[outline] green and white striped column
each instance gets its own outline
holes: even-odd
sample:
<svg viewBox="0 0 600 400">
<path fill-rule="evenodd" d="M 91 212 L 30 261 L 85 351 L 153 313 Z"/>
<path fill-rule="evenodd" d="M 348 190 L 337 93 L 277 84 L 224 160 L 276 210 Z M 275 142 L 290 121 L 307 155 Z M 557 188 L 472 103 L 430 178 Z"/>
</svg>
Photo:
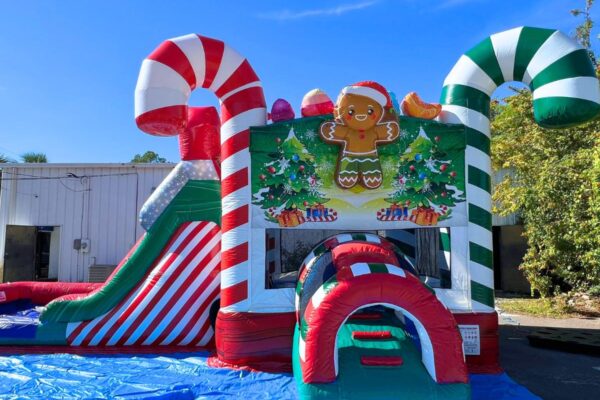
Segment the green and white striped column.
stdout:
<svg viewBox="0 0 600 400">
<path fill-rule="evenodd" d="M 439 242 L 438 263 L 438 267 L 441 271 L 441 269 L 450 270 L 451 260 L 451 237 L 450 239 L 451 229 L 449 228 L 439 228 Z"/>
<path fill-rule="evenodd" d="M 600 109 L 600 92 L 593 65 L 586 50 L 573 40 L 559 31 L 527 27 L 521 27 L 492 35 L 461 56 L 445 80 L 441 96 L 442 112 L 439 119 L 443 122 L 464 124 L 467 128 L 467 181 L 469 262 L 472 311 L 491 312 L 494 306 L 492 253 L 490 128 L 489 113 L 491 95 L 498 86 L 508 81 L 519 81 L 529 85 L 533 93 L 534 116 L 538 124 L 545 127 L 563 127 L 584 122 L 596 116 Z"/>
</svg>

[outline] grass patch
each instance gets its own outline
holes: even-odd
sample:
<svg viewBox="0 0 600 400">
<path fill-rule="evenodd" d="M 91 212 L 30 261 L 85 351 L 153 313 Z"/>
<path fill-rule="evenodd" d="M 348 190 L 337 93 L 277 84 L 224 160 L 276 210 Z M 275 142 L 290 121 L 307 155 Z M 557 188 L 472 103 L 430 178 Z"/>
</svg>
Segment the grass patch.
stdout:
<svg viewBox="0 0 600 400">
<path fill-rule="evenodd" d="M 565 318 L 575 316 L 575 311 L 564 299 L 558 298 L 499 298 L 496 300 L 499 308 L 503 311 L 510 314 L 521 314 L 539 317 L 560 318 Z"/>
<path fill-rule="evenodd" d="M 501 311 L 511 314 L 516 314 L 527 315 L 536 317 L 559 318 L 566 318 L 589 317 L 596 318 L 600 317 L 600 298 L 596 297 L 590 297 L 584 294 L 564 294 L 551 298 L 496 298 L 496 304 Z"/>
</svg>

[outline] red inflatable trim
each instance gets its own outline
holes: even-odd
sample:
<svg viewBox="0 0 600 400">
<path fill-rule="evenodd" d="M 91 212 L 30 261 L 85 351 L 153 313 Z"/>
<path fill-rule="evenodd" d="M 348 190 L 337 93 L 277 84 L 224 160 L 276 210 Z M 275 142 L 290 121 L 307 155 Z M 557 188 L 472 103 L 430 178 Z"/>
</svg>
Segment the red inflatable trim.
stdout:
<svg viewBox="0 0 600 400">
<path fill-rule="evenodd" d="M 15 282 L 0 284 L 0 303 L 7 303 L 12 301 L 30 299 L 35 305 L 45 305 L 58 298 L 65 296 L 73 296 L 74 294 L 85 295 L 104 285 L 100 283 L 77 283 L 55 282 Z"/>
<path fill-rule="evenodd" d="M 147 133 L 158 136 L 173 136 L 179 134 L 185 127 L 187 123 L 187 106 L 183 105 L 174 105 L 153 110 L 143 113 L 136 118 L 136 124 L 141 130 Z"/>
<path fill-rule="evenodd" d="M 503 370 L 500 365 L 499 360 L 499 345 L 498 322 L 498 316 L 495 311 L 490 313 L 455 313 L 454 316 L 459 325 L 478 325 L 480 330 L 480 355 L 466 355 L 466 361 L 470 373 L 477 373 L 494 374 L 501 373 Z"/>
<path fill-rule="evenodd" d="M 361 356 L 361 364 L 368 366 L 399 366 L 403 364 L 403 359 L 399 356 Z"/>
<path fill-rule="evenodd" d="M 390 331 L 353 331 L 352 334 L 352 338 L 358 340 L 369 340 L 388 339 L 393 337 Z"/>
<path fill-rule="evenodd" d="M 331 251 L 333 263 L 338 271 L 342 268 L 349 266 L 353 264 L 362 262 L 379 263 L 386 263 L 396 265 L 398 265 L 398 261 L 394 252 L 390 249 L 374 243 L 356 242 L 350 242 L 338 245 Z"/>
<path fill-rule="evenodd" d="M 217 316 L 215 334 L 218 359 L 224 364 L 232 366 L 238 366 L 249 365 L 258 370 L 271 370 L 274 364 L 281 367 L 280 371 L 290 370 L 295 316 L 295 312 L 283 313 L 224 313 L 220 310 Z"/>
<path fill-rule="evenodd" d="M 369 313 L 363 312 L 365 313 L 358 313 L 352 314 L 349 318 L 350 322 L 352 320 L 378 320 L 384 317 L 381 313 L 372 312 L 374 313 Z"/>
<path fill-rule="evenodd" d="M 179 143 L 180 155 L 182 160 L 196 160 L 219 159 L 220 155 L 220 121 L 218 113 L 215 107 L 189 107 L 188 112 L 187 127 L 179 134 Z"/>
</svg>

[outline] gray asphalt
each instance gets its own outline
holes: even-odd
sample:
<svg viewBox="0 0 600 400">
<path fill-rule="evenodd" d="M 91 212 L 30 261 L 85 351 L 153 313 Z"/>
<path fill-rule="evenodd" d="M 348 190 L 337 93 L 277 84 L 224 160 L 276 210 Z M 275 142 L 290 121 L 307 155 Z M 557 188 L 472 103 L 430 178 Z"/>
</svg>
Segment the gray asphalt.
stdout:
<svg viewBox="0 0 600 400">
<path fill-rule="evenodd" d="M 600 400 L 600 357 L 596 357 L 538 348 L 530 346 L 526 336 L 537 327 L 500 325 L 500 354 L 501 364 L 510 377 L 527 388 L 535 394 L 547 400 L 559 399 Z"/>
</svg>

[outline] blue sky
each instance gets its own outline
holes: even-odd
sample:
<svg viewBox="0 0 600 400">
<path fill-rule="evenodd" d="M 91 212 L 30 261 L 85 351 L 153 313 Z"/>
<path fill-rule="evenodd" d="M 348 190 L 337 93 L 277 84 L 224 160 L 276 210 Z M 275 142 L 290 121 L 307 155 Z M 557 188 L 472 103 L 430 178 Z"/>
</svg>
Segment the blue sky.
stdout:
<svg viewBox="0 0 600 400">
<path fill-rule="evenodd" d="M 288 99 L 299 115 L 299 102 L 308 90 L 320 86 L 334 99 L 342 86 L 362 80 L 377 80 L 400 97 L 413 90 L 429 101 L 437 101 L 444 78 L 460 55 L 480 40 L 496 32 L 523 25 L 557 28 L 572 34 L 579 20 L 571 16 L 567 10 L 584 5 L 584 0 L 353 0 L 317 1 L 67 1 L 4 1 L 0 7 L 0 153 L 14 158 L 26 151 L 44 151 L 51 162 L 128 162 L 135 153 L 153 150 L 173 161 L 179 160 L 176 138 L 162 138 L 146 135 L 136 128 L 133 116 L 133 93 L 141 61 L 165 39 L 193 32 L 223 40 L 247 57 L 262 80 L 269 105 L 279 97 Z M 192 94 L 191 105 L 218 105 L 215 97 L 199 90 Z M 599 20 L 600 6 L 594 12 L 595 19 Z"/>
</svg>

